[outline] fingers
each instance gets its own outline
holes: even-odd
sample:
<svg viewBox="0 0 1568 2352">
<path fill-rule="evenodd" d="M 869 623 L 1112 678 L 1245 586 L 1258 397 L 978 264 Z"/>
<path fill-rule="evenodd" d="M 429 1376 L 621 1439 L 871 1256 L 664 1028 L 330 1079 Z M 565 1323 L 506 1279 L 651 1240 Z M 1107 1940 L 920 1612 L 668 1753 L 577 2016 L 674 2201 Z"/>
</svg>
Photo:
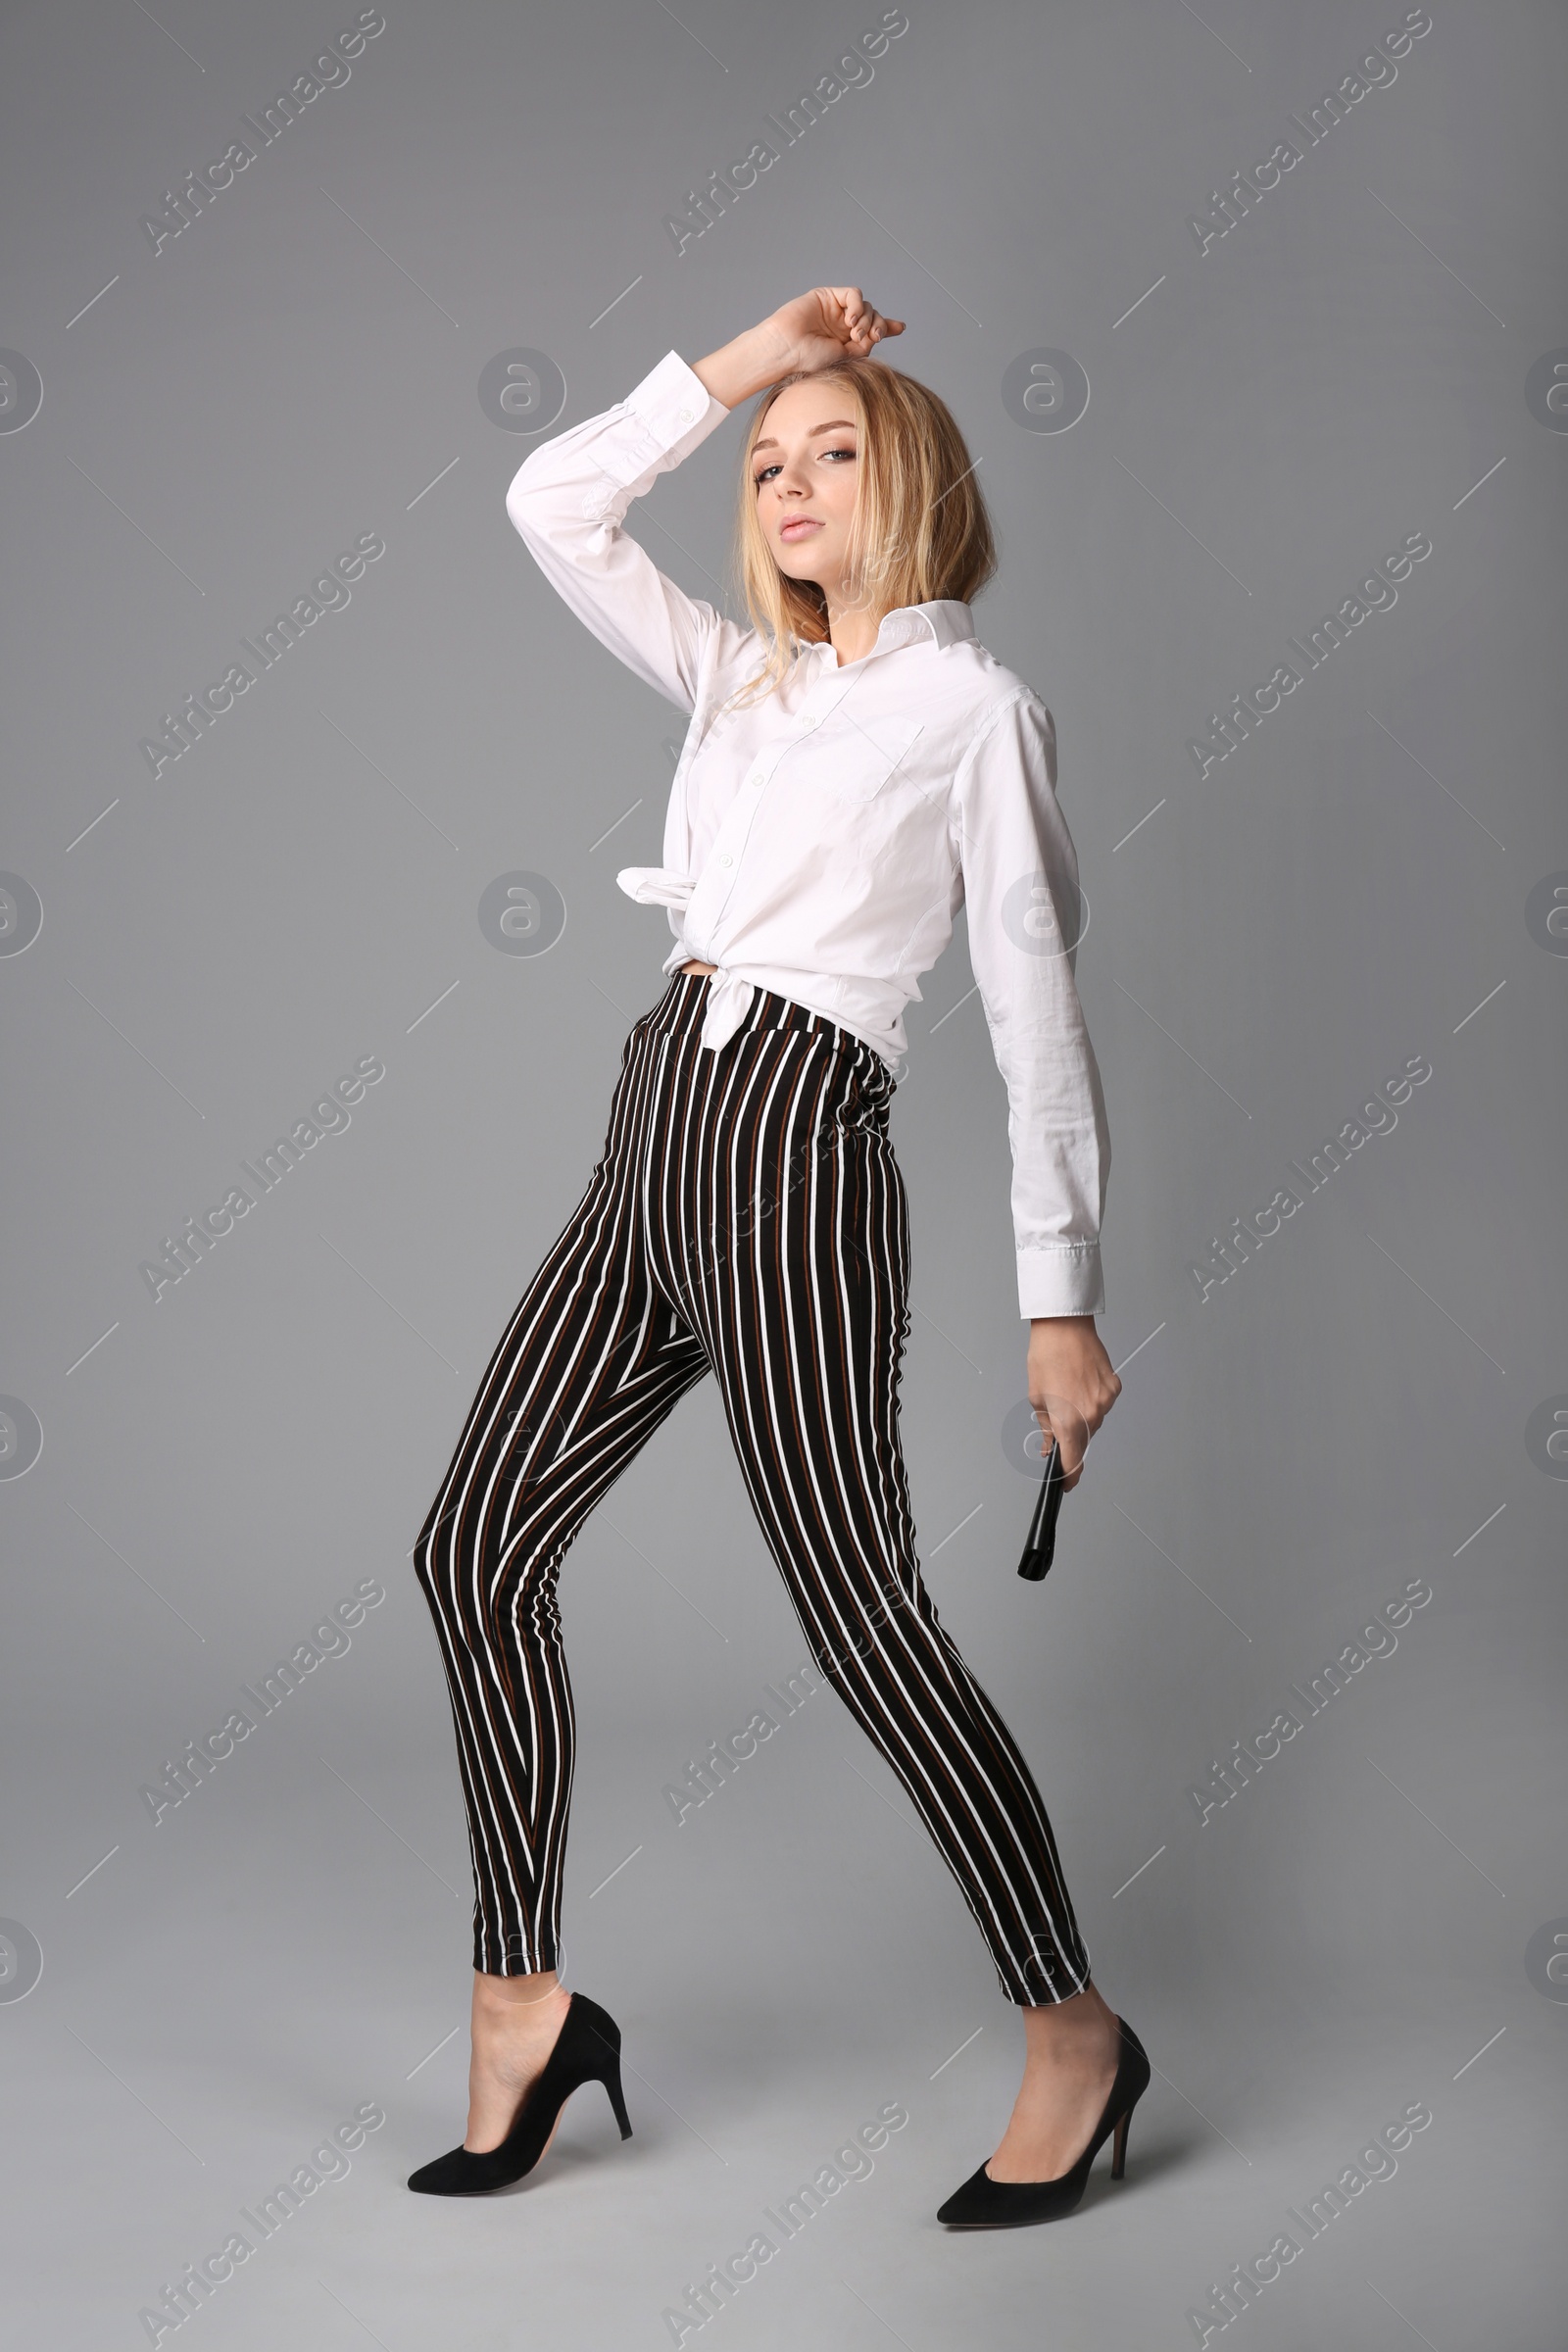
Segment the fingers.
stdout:
<svg viewBox="0 0 1568 2352">
<path fill-rule="evenodd" d="M 844 338 L 863 356 L 875 343 L 888 335 L 903 332 L 906 322 L 885 318 L 867 300 L 858 286 L 850 286 L 827 289 L 839 311 L 839 322 Z"/>
<path fill-rule="evenodd" d="M 1042 1459 L 1054 1439 L 1057 1445 L 1064 1489 L 1070 1490 L 1080 1478 L 1095 1421 L 1084 1413 L 1078 1400 L 1063 1395 L 1040 1391 L 1030 1396 L 1042 1436 Z"/>
<path fill-rule="evenodd" d="M 890 334 L 903 332 L 904 322 L 889 319 L 868 305 L 856 329 L 857 340 L 863 339 L 868 346 Z"/>
<path fill-rule="evenodd" d="M 1054 1435 L 1058 1443 L 1064 1490 L 1077 1485 L 1091 1438 L 1099 1430 L 1121 1392 L 1121 1385 L 1090 1322 L 1087 1338 L 1079 1322 L 1058 1322 L 1049 1318 L 1034 1322 L 1029 1348 L 1029 1396 L 1047 1447 Z"/>
<path fill-rule="evenodd" d="M 835 290 L 839 299 L 845 330 L 853 335 L 858 330 L 860 320 L 871 316 L 860 287 L 853 286 Z"/>
<path fill-rule="evenodd" d="M 1041 1414 L 1042 1444 L 1042 1462 L 1049 1451 L 1054 1436 L 1056 1442 L 1064 1491 L 1070 1491 L 1078 1483 L 1082 1472 L 1088 1437 L 1078 1437 L 1065 1422 L 1060 1428 L 1054 1427 L 1048 1415 Z"/>
<path fill-rule="evenodd" d="M 1065 1477 L 1070 1481 L 1076 1480 L 1083 1467 L 1087 1449 L 1087 1437 L 1077 1437 L 1073 1431 L 1056 1431 L 1060 1462 Z"/>
</svg>

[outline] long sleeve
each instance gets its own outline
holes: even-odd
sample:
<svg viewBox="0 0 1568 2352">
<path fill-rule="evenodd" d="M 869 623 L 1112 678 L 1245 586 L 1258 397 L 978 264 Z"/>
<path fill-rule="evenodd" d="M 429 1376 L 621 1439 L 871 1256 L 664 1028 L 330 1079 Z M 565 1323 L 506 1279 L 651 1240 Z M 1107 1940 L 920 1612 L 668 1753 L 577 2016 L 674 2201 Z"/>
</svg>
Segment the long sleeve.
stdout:
<svg viewBox="0 0 1568 2352">
<path fill-rule="evenodd" d="M 507 513 L 553 588 L 610 651 L 667 700 L 689 712 L 694 710 L 704 650 L 724 624 L 713 607 L 685 594 L 621 528 L 629 504 L 692 452 L 729 414 L 677 353 L 670 351 L 620 403 L 533 449 L 507 491 Z"/>
<path fill-rule="evenodd" d="M 1055 740 L 1051 711 L 1026 688 L 990 714 L 956 778 L 959 842 L 971 958 L 999 1067 L 1006 1086 L 1020 1315 L 1027 1317 L 1099 1312 L 1104 1305 L 1099 1244 L 1111 1150 L 1101 1080 L 1077 992 L 1073 966 L 1081 923 L 1076 853 L 1055 795 Z"/>
</svg>

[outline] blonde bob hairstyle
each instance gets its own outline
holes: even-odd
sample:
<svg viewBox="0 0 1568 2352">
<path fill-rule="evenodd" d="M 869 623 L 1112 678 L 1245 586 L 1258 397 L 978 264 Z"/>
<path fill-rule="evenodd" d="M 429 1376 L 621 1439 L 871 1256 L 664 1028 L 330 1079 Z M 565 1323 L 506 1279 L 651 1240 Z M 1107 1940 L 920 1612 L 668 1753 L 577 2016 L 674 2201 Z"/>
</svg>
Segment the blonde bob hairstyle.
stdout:
<svg viewBox="0 0 1568 2352">
<path fill-rule="evenodd" d="M 847 548 L 847 568 L 858 605 L 877 619 L 899 608 L 942 600 L 971 601 L 997 569 L 993 527 L 961 434 L 943 399 L 923 384 L 880 361 L 848 357 L 823 368 L 792 372 L 765 390 L 751 419 L 741 467 L 734 567 L 752 623 L 770 648 L 763 664 L 729 700 L 745 704 L 776 691 L 804 647 L 829 638 L 826 600 L 816 583 L 796 581 L 781 571 L 759 520 L 753 454 L 774 400 L 795 382 L 840 383 L 851 397 L 858 428 L 858 489 Z"/>
</svg>

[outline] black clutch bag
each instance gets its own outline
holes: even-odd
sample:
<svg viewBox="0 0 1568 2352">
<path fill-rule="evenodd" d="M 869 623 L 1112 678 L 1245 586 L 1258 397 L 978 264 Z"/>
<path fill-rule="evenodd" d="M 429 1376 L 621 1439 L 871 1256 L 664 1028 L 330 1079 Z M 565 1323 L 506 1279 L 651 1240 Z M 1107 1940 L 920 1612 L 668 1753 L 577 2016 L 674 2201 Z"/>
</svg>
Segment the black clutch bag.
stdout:
<svg viewBox="0 0 1568 2352">
<path fill-rule="evenodd" d="M 1064 1479 L 1057 1443 L 1054 1438 L 1044 1461 L 1044 1475 L 1018 1570 L 1019 1577 L 1032 1581 L 1043 1580 L 1053 1564 L 1056 1523 L 1064 1488 Z"/>
</svg>

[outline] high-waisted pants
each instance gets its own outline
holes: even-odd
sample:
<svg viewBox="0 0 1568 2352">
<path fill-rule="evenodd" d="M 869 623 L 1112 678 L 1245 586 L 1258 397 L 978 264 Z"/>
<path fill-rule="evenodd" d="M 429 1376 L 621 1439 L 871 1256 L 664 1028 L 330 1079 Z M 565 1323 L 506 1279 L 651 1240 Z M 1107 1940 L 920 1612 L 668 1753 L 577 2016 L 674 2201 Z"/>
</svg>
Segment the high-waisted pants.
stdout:
<svg viewBox="0 0 1568 2352">
<path fill-rule="evenodd" d="M 575 1725 L 557 1604 L 558 1571 L 584 1519 L 688 1390 L 711 1371 L 755 1511 L 819 1671 L 898 1776 L 975 1917 L 1008 2000 L 1035 2006 L 1080 1992 L 1090 1973 L 1045 1807 L 1017 1745 L 944 1628 L 920 1575 L 899 1431 L 898 1389 L 907 1325 L 907 1200 L 886 1129 L 894 1077 L 870 1046 L 794 1001 L 757 990 L 740 1030 L 716 1052 L 700 1045 L 707 976 L 679 973 L 626 1040 L 604 1154 L 497 1346 L 412 1556 L 438 1632 L 454 1715 L 475 1880 L 474 1969 L 506 1976 L 556 1968 Z"/>
</svg>

